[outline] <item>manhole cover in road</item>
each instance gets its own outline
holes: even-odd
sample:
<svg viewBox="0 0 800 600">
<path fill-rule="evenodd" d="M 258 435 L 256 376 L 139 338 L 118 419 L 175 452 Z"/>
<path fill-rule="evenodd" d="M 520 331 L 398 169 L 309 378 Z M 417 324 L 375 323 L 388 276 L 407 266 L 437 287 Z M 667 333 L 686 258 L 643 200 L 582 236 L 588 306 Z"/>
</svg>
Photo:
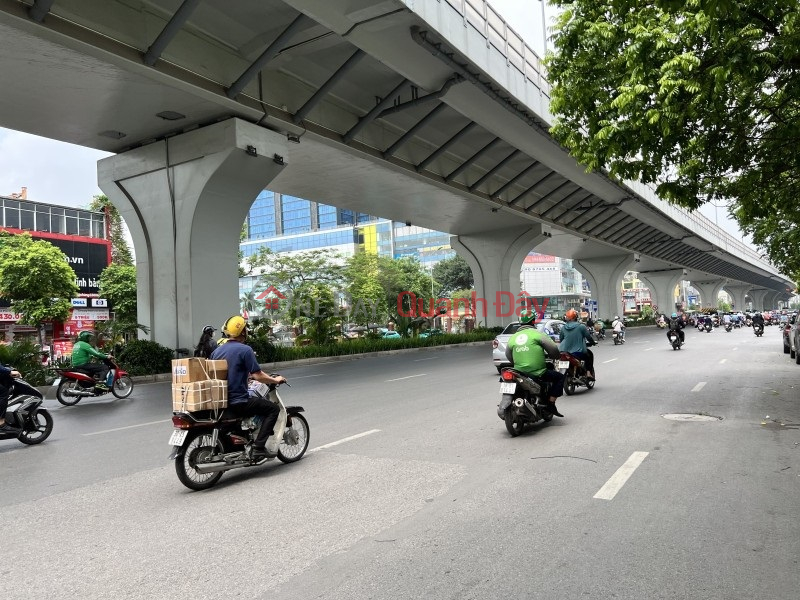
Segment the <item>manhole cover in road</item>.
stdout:
<svg viewBox="0 0 800 600">
<path fill-rule="evenodd" d="M 722 420 L 722 417 L 702 414 L 686 413 L 671 413 L 660 415 L 666 419 L 680 421 L 702 422 L 717 421 Z"/>
</svg>

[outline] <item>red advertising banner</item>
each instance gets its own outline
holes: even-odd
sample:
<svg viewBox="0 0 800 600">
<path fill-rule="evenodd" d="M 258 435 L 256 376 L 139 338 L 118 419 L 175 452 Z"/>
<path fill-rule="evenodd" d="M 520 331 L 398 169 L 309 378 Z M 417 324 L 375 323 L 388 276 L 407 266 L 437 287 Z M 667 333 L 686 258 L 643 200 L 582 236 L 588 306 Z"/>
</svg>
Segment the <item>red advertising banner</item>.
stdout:
<svg viewBox="0 0 800 600">
<path fill-rule="evenodd" d="M 53 340 L 53 352 L 54 354 L 52 358 L 55 359 L 66 356 L 71 356 L 72 349 L 73 345 L 72 341 L 68 340 L 61 339 L 59 340 Z"/>
<path fill-rule="evenodd" d="M 557 259 L 554 256 L 541 254 L 529 254 L 524 258 L 524 263 L 555 263 Z"/>
<path fill-rule="evenodd" d="M 94 320 L 72 320 L 64 322 L 64 336 L 76 336 L 80 331 L 87 330 L 92 331 L 94 328 Z"/>
</svg>

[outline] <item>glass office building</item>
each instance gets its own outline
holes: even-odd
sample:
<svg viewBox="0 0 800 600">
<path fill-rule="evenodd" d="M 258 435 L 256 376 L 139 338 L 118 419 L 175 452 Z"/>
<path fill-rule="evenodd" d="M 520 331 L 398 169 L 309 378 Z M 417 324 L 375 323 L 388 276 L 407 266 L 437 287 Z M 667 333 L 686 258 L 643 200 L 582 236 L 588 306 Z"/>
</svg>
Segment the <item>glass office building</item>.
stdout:
<svg viewBox="0 0 800 600">
<path fill-rule="evenodd" d="M 241 249 L 245 262 L 264 246 L 279 254 L 324 249 L 346 257 L 363 251 L 396 258 L 415 257 L 427 271 L 440 261 L 456 255 L 450 244 L 450 234 L 380 218 L 316 202 L 265 190 L 257 197 L 250 210 L 245 225 L 246 234 Z M 563 312 L 568 308 L 579 308 L 588 296 L 582 276 L 573 268 L 571 260 L 542 255 L 532 252 L 526 259 L 520 272 L 521 288 L 531 295 L 539 297 L 552 297 L 551 311 Z M 240 278 L 240 297 L 251 291 L 257 285 L 258 275 Z"/>
</svg>

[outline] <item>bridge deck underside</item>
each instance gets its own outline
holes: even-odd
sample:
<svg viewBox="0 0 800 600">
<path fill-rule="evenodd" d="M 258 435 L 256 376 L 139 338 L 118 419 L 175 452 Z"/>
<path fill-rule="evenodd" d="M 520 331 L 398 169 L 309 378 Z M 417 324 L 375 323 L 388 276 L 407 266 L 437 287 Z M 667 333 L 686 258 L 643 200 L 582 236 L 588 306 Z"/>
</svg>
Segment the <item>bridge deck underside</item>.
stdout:
<svg viewBox="0 0 800 600">
<path fill-rule="evenodd" d="M 0 100 L 5 125 L 117 153 L 152 140 L 225 118 L 240 117 L 303 139 L 303 136 L 382 162 L 389 168 L 468 198 L 499 213 L 494 228 L 502 228 L 526 220 L 548 223 L 555 229 L 623 251 L 637 252 L 670 265 L 676 265 L 777 290 L 775 280 L 747 268 L 743 262 L 684 243 L 683 238 L 662 231 L 663 214 L 651 222 L 628 212 L 626 202 L 635 202 L 620 190 L 619 198 L 604 198 L 552 168 L 550 156 L 565 153 L 551 139 L 543 155 L 534 156 L 503 138 L 493 118 L 471 119 L 459 108 L 470 94 L 493 95 L 498 117 L 516 111 L 518 126 L 548 140 L 547 126 L 434 35 L 417 29 L 427 25 L 401 3 L 356 3 L 359 8 L 342 10 L 340 0 L 237 0 L 235 12 L 226 0 L 177 3 L 175 0 L 145 0 L 138 3 L 105 0 L 60 0 L 45 14 L 43 24 L 31 20 L 26 3 L 0 0 L 0 33 L 9 52 L 0 60 L 4 80 L 18 80 L 21 84 Z M 352 42 L 361 31 L 385 36 L 386 44 L 425 64 L 425 77 L 400 72 Z M 70 105 L 65 108 L 63 97 L 37 87 L 46 76 L 47 64 L 77 68 L 82 84 L 66 91 Z M 70 51 L 53 64 L 52 55 L 68 38 L 97 49 L 79 57 Z M 414 222 L 459 234 L 457 221 L 422 215 Z M 50 44 L 35 38 L 36 29 L 47 25 Z M 295 6 L 315 10 L 315 19 L 303 15 Z M 346 207 L 345 195 L 325 199 Z M 154 94 L 155 82 L 173 91 Z M 167 109 L 179 115 L 175 122 L 162 115 Z"/>
</svg>

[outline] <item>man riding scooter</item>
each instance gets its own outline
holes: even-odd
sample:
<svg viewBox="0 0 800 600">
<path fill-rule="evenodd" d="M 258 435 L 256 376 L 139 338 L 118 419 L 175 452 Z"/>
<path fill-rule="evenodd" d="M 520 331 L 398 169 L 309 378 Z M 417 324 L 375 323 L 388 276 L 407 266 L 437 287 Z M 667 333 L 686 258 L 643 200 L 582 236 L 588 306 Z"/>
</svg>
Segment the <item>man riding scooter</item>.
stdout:
<svg viewBox="0 0 800 600">
<path fill-rule="evenodd" d="M 577 311 L 573 309 L 569 309 L 565 315 L 566 324 L 561 327 L 561 340 L 559 346 L 559 351 L 568 353 L 585 362 L 584 363 L 586 372 L 587 380 L 592 381 L 595 379 L 593 365 L 593 354 L 586 346 L 594 345 L 594 341 L 587 327 L 577 321 L 578 317 Z"/>
<path fill-rule="evenodd" d="M 109 388 L 105 381 L 110 368 L 104 363 L 92 362 L 92 356 L 103 361 L 108 360 L 109 356 L 95 349 L 89 342 L 93 336 L 93 333 L 89 331 L 82 331 L 78 334 L 77 343 L 73 346 L 71 359 L 74 370 L 83 372 L 93 377 L 97 380 L 96 387 L 101 389 L 108 390 Z"/>
</svg>

